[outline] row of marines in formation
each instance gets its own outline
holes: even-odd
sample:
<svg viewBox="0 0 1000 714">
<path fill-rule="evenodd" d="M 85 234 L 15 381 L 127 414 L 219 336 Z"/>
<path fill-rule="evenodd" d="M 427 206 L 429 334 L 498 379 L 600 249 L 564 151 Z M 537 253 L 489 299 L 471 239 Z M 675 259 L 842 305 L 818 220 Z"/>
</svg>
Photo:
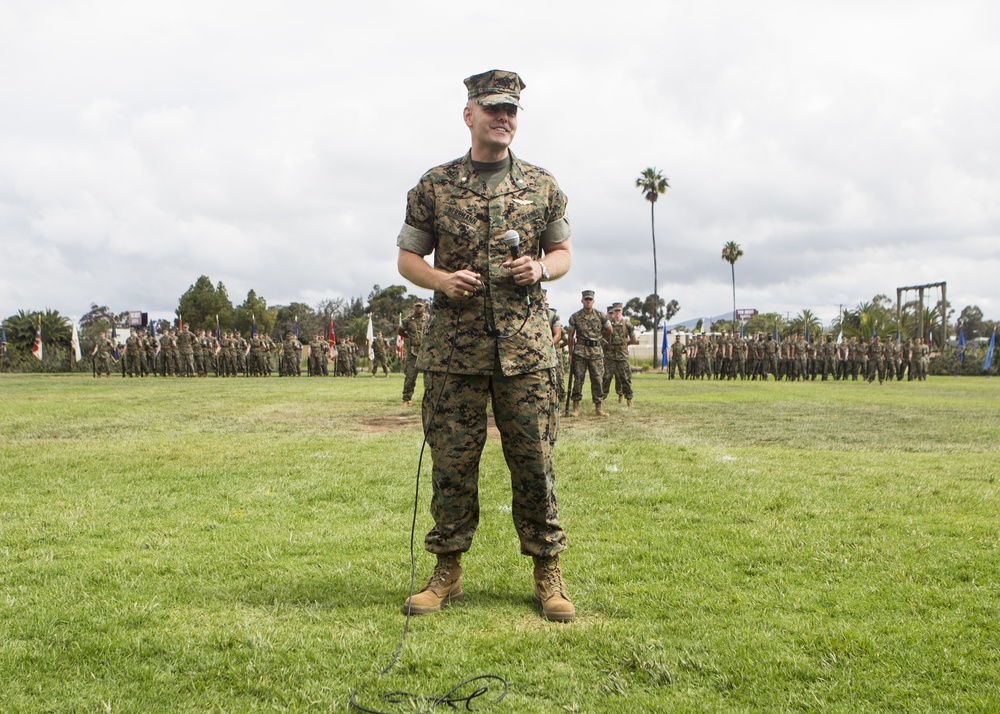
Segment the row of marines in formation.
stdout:
<svg viewBox="0 0 1000 714">
<path fill-rule="evenodd" d="M 745 339 L 736 334 L 723 332 L 719 337 L 700 335 L 683 344 L 677 335 L 670 347 L 668 370 L 671 380 L 678 372 L 681 379 L 767 379 L 769 374 L 777 380 L 852 380 L 883 381 L 926 380 L 930 349 L 924 340 L 883 340 L 877 335 L 866 341 L 854 337 L 835 343 L 832 335 L 826 336 L 825 341 L 807 341 L 802 334 L 787 336 L 779 342 L 770 335 L 758 335 Z"/>
<path fill-rule="evenodd" d="M 248 376 L 268 376 L 273 373 L 275 357 L 279 376 L 300 376 L 304 344 L 290 331 L 282 343 L 275 343 L 268 335 L 257 333 L 249 341 L 238 332 L 213 333 L 205 330 L 192 331 L 183 326 L 163 332 L 158 338 L 133 328 L 121 349 L 105 332 L 101 332 L 92 351 L 94 376 L 111 375 L 113 365 L 118 365 L 123 376 L 134 377 L 158 376 L 205 377 L 210 373 L 223 377 Z M 359 347 L 349 338 L 339 339 L 333 351 L 329 342 L 320 335 L 315 335 L 308 345 L 307 375 L 312 376 L 326 376 L 330 375 L 329 360 L 334 358 L 334 375 L 356 377 Z M 381 366 L 388 376 L 388 360 L 392 351 L 380 335 L 373 345 L 376 358 L 373 366 Z"/>
</svg>

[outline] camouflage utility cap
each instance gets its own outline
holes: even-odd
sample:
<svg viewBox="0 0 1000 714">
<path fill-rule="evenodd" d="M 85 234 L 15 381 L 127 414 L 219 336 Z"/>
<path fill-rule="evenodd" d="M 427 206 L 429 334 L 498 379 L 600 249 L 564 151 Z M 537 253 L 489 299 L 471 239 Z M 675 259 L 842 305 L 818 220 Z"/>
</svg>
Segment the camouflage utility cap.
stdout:
<svg viewBox="0 0 1000 714">
<path fill-rule="evenodd" d="M 615 302 L 611 307 L 612 310 L 623 310 L 623 304 L 620 302 Z"/>
<path fill-rule="evenodd" d="M 520 91 L 526 86 L 516 73 L 502 70 L 491 70 L 486 72 L 469 77 L 464 82 L 468 90 L 468 99 L 474 101 L 483 106 L 493 106 L 503 104 L 511 104 L 521 109 L 519 102 Z"/>
<path fill-rule="evenodd" d="M 596 293 L 592 290 L 585 290 L 583 291 L 582 292 L 582 299 L 594 299 Z"/>
</svg>

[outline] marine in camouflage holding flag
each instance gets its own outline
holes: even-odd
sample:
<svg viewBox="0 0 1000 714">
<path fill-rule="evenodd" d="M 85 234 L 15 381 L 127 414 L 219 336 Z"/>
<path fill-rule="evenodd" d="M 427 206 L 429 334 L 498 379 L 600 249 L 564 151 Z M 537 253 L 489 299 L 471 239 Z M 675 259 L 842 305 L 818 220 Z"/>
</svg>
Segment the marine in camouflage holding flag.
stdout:
<svg viewBox="0 0 1000 714">
<path fill-rule="evenodd" d="M 556 360 L 542 280 L 563 276 L 570 268 L 570 228 L 565 216 L 566 198 L 549 172 L 518 159 L 508 148 L 517 130 L 520 91 L 525 87 L 517 73 L 494 70 L 465 79 L 469 100 L 462 114 L 473 144 L 467 155 L 429 170 L 408 194 L 405 223 L 397 239 L 399 273 L 415 285 L 434 290 L 434 307 L 416 363 L 424 373 L 423 423 L 433 460 L 433 492 L 430 510 L 435 524 L 425 539 L 426 550 L 437 555 L 437 564 L 425 589 L 404 602 L 404 612 L 421 615 L 439 610 L 442 605 L 462 598 L 460 556 L 471 547 L 479 518 L 478 488 L 480 456 L 487 436 L 487 406 L 491 402 L 512 484 L 512 514 L 522 553 L 534 558 L 534 597 L 546 619 L 568 621 L 576 614 L 567 596 L 557 555 L 567 546 L 557 513 L 552 456 L 558 425 Z M 520 255 L 516 260 L 501 239 L 511 229 L 520 235 Z M 433 253 L 433 267 L 424 259 Z"/>
</svg>

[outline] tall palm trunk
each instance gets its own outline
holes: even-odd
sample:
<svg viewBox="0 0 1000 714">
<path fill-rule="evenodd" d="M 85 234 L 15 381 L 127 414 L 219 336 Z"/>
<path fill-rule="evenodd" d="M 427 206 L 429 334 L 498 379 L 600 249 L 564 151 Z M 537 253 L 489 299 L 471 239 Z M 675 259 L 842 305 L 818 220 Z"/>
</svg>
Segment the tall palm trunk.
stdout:
<svg viewBox="0 0 1000 714">
<path fill-rule="evenodd" d="M 657 337 L 658 333 L 659 313 L 657 264 L 655 234 L 655 203 L 651 201 L 651 229 L 653 253 L 654 276 L 653 309 L 654 314 L 653 345 L 653 363 L 654 369 L 660 367 L 662 358 L 658 353 L 659 345 Z"/>
<path fill-rule="evenodd" d="M 733 331 L 737 330 L 736 329 L 737 313 L 736 305 L 735 288 L 735 274 L 734 261 L 731 265 L 732 282 L 733 302 Z"/>
</svg>

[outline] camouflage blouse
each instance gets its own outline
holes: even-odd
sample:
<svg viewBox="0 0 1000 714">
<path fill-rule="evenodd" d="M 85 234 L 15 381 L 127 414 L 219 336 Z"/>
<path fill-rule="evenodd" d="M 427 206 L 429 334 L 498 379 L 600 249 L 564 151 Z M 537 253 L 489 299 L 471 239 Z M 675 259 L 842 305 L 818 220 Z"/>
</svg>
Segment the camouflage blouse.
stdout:
<svg viewBox="0 0 1000 714">
<path fill-rule="evenodd" d="M 420 370 L 446 371 L 458 374 L 492 374 L 497 361 L 504 375 L 524 374 L 556 366 L 556 354 L 552 344 L 545 294 L 540 283 L 521 289 L 514 282 L 510 269 L 500 267 L 512 254 L 500 239 L 510 229 L 520 234 L 520 254 L 541 257 L 542 249 L 567 240 L 571 231 L 565 218 L 566 198 L 552 176 L 545 170 L 521 161 L 511 153 L 511 169 L 493 192 L 474 169 L 470 154 L 428 171 L 408 194 L 405 222 L 397 240 L 397 247 L 424 256 L 434 253 L 434 267 L 447 272 L 470 268 L 480 274 L 485 287 L 483 294 L 455 301 L 442 292 L 435 292 L 432 311 L 417 363 Z"/>
</svg>

